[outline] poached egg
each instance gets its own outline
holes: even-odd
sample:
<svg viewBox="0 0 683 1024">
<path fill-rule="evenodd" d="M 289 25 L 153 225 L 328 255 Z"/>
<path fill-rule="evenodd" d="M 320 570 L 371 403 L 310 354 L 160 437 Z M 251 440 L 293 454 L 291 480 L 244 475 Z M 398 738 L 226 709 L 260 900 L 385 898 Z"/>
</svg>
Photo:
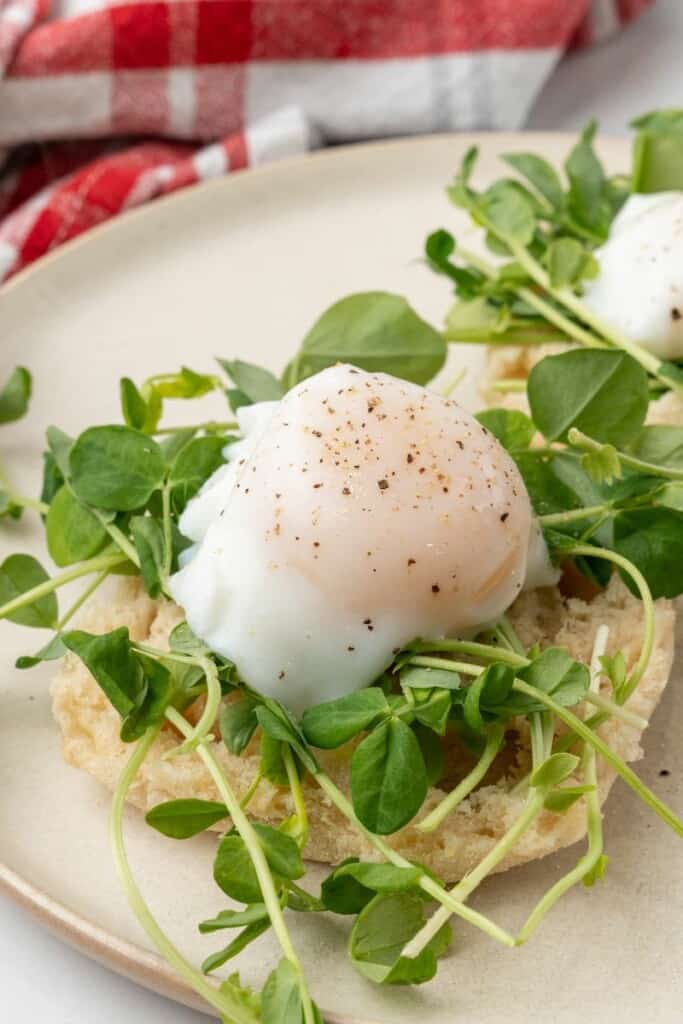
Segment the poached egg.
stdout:
<svg viewBox="0 0 683 1024">
<path fill-rule="evenodd" d="M 593 253 L 601 266 L 599 276 L 585 284 L 584 303 L 608 325 L 618 330 L 629 340 L 640 345 L 665 361 L 683 358 L 683 192 L 664 192 L 651 194 L 634 194 L 630 196 L 614 220 L 608 241 Z"/>
<path fill-rule="evenodd" d="M 183 607 L 190 627 L 211 649 L 234 662 L 247 685 L 280 700 L 296 712 L 371 684 L 386 669 L 399 649 L 417 637 L 436 639 L 449 635 L 466 635 L 497 619 L 515 599 L 530 572 L 536 585 L 556 582 L 541 535 L 533 522 L 529 498 L 517 467 L 498 441 L 473 417 L 448 398 L 389 376 L 338 364 L 299 384 L 279 402 L 262 403 L 238 410 L 243 439 L 226 448 L 227 461 L 187 506 L 179 526 L 195 544 L 184 553 L 182 569 L 170 580 L 173 597 Z"/>
</svg>

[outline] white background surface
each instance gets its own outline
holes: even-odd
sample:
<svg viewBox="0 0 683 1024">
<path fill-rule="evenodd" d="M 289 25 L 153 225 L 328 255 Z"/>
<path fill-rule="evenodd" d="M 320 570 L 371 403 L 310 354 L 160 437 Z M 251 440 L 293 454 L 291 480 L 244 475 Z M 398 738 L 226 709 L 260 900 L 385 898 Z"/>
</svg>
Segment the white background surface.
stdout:
<svg viewBox="0 0 683 1024">
<path fill-rule="evenodd" d="M 68 949 L 37 926 L 30 917 L 11 903 L 0 899 L 0 976 L 2 983 L 3 1020 L 17 1024 L 42 1020 L 55 1024 L 79 1024 L 90 1021 L 105 1024 L 199 1024 L 207 1018 L 152 995 Z M 564 61 L 533 110 L 528 126 L 542 131 L 579 128 L 589 116 L 597 115 L 604 131 L 623 132 L 630 117 L 651 108 L 683 104 L 683 63 L 679 57 L 683 32 L 683 4 L 678 0 L 659 0 L 654 8 L 615 40 L 595 50 L 571 56 Z"/>
</svg>

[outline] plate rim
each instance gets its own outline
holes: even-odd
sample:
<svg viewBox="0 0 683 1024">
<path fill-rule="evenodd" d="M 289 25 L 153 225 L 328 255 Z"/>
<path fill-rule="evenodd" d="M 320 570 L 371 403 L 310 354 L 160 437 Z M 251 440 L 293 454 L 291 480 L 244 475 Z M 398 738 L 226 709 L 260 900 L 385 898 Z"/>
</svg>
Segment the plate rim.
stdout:
<svg viewBox="0 0 683 1024">
<path fill-rule="evenodd" d="M 549 140 L 568 143 L 578 138 L 579 131 L 526 131 L 437 132 L 362 141 L 312 150 L 273 160 L 251 167 L 247 167 L 212 178 L 199 181 L 121 212 L 45 253 L 0 283 L 0 299 L 26 284 L 33 276 L 51 268 L 55 262 L 72 254 L 76 249 L 98 242 L 106 233 L 123 231 L 137 219 L 152 216 L 160 210 L 167 210 L 173 205 L 191 202 L 193 196 L 200 192 L 233 188 L 247 175 L 250 180 L 274 175 L 295 168 L 311 170 L 320 163 L 344 161 L 371 152 L 406 149 L 429 144 L 460 141 L 473 145 L 508 139 L 517 143 L 527 140 Z M 597 144 L 628 141 L 629 136 L 624 133 L 600 133 L 596 140 Z"/>
<path fill-rule="evenodd" d="M 198 193 L 235 188 L 245 179 L 266 178 L 298 169 L 308 173 L 327 163 L 339 163 L 390 150 L 396 152 L 432 144 L 457 143 L 464 145 L 491 144 L 531 145 L 542 149 L 544 140 L 569 144 L 579 136 L 577 131 L 527 131 L 440 132 L 358 142 L 300 153 L 193 184 L 126 211 L 86 231 L 43 255 L 0 284 L 0 309 L 4 298 L 33 284 L 34 279 L 50 271 L 57 262 L 67 259 L 77 250 L 85 246 L 96 245 L 111 234 L 122 234 L 133 224 L 144 218 L 150 219 L 171 208 L 192 202 Z M 116 935 L 73 910 L 0 860 L 0 892 L 28 912 L 54 936 L 90 959 L 157 994 L 203 1013 L 214 1015 L 214 1011 L 159 955 Z M 323 1010 L 328 1024 L 382 1024 L 376 1020 L 336 1014 L 330 1010 Z M 605 133 L 598 136 L 598 144 L 624 142 L 629 138 L 626 134 Z"/>
</svg>

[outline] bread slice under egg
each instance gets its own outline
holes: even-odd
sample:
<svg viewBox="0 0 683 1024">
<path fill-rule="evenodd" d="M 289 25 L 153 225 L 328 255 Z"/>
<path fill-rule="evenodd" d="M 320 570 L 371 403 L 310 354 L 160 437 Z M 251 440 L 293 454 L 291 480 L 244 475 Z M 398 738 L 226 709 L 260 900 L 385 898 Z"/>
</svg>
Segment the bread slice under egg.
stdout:
<svg viewBox="0 0 683 1024">
<path fill-rule="evenodd" d="M 514 791 L 515 782 L 529 770 L 528 730 L 524 721 L 510 724 L 507 746 L 480 787 L 454 811 L 436 831 L 426 836 L 409 825 L 388 839 L 404 856 L 421 862 L 449 882 L 459 879 L 481 860 L 515 820 L 524 805 L 525 793 Z M 606 590 L 588 603 L 577 598 L 565 599 L 555 587 L 522 594 L 509 613 L 523 643 L 563 646 L 578 660 L 589 661 L 597 627 L 604 622 L 609 628 L 609 651 L 623 650 L 629 665 L 638 657 L 642 628 L 642 608 L 616 575 Z M 52 686 L 53 710 L 62 734 L 62 752 L 67 763 L 89 773 L 113 791 L 132 749 L 119 739 L 120 719 L 87 670 L 72 653 L 63 660 Z M 219 799 L 206 768 L 195 753 L 164 760 L 162 755 L 178 743 L 178 736 L 170 728 L 160 735 L 130 790 L 129 800 L 144 812 L 163 801 L 181 798 Z M 126 624 L 134 640 L 164 647 L 171 629 L 184 617 L 179 607 L 168 601 L 152 601 L 144 592 L 138 579 L 123 580 L 109 603 L 89 606 L 81 620 L 80 627 L 99 634 Z M 371 845 L 340 815 L 312 778 L 306 778 L 304 784 L 312 831 L 305 855 L 312 860 L 333 864 L 351 856 L 379 860 Z M 585 810 L 581 801 L 561 816 L 544 811 L 497 870 L 502 870 L 549 854 L 580 839 L 585 833 Z M 629 703 L 629 708 L 648 721 L 668 680 L 674 652 L 674 611 L 671 601 L 657 601 L 655 646 L 647 672 Z M 232 756 L 220 741 L 212 746 L 235 791 L 241 796 L 248 788 L 259 766 L 258 742 L 254 739 L 242 757 Z M 249 807 L 257 819 L 276 825 L 293 810 L 288 792 L 263 781 Z M 601 726 L 600 733 L 612 749 L 628 762 L 641 758 L 640 731 L 614 718 Z M 336 751 L 320 752 L 320 762 L 337 785 L 348 792 L 351 745 Z M 445 757 L 449 781 L 453 786 L 471 764 L 468 753 L 453 740 L 446 741 Z M 598 759 L 600 798 L 605 801 L 616 775 Z M 423 815 L 444 796 L 443 790 L 433 787 L 419 816 Z"/>
</svg>

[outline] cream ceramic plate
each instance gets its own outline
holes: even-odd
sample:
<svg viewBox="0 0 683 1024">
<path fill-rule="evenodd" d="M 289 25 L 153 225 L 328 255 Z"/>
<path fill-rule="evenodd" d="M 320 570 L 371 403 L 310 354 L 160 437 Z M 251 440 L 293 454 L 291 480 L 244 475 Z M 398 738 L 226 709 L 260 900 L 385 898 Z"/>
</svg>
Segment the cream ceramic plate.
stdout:
<svg viewBox="0 0 683 1024">
<path fill-rule="evenodd" d="M 22 488 L 37 491 L 43 430 L 53 421 L 72 434 L 88 424 L 118 418 L 116 379 L 124 372 L 138 379 L 185 364 L 208 370 L 216 353 L 282 367 L 317 314 L 336 298 L 353 290 L 390 289 L 406 294 L 422 314 L 439 323 L 449 300 L 449 287 L 419 263 L 425 233 L 443 224 L 463 233 L 461 219 L 446 201 L 443 188 L 472 138 L 452 136 L 346 148 L 283 163 L 189 190 L 124 218 L 59 251 L 10 283 L 0 294 L 0 379 L 18 362 L 34 371 L 35 394 L 29 419 L 1 432 L 3 459 Z M 453 950 L 435 982 L 418 990 L 377 990 L 356 975 L 343 956 L 347 919 L 317 916 L 293 921 L 293 930 L 317 999 L 332 1021 L 449 1024 L 547 1022 L 673 1022 L 683 1004 L 683 975 L 680 969 L 681 874 L 675 837 L 619 784 L 608 803 L 606 833 L 611 861 L 607 881 L 589 894 L 576 889 L 557 907 L 530 945 L 510 953 L 458 922 Z M 64 939 L 131 978 L 190 1005 L 200 1005 L 154 955 L 126 905 L 114 875 L 107 839 L 108 796 L 97 784 L 62 764 L 48 697 L 50 667 L 22 674 L 12 667 L 16 655 L 41 645 L 33 632 L 0 622 L 0 883 Z M 211 878 L 212 837 L 181 844 L 163 839 L 131 813 L 128 826 L 130 852 L 140 883 L 165 929 L 188 955 L 198 961 L 217 945 L 215 937 L 199 937 L 194 924 L 225 905 Z M 683 702 L 678 671 L 646 736 L 645 780 L 674 805 L 678 801 Z M 476 905 L 510 927 L 522 920 L 533 899 L 568 867 L 576 850 L 490 880 L 476 897 Z M 502 173 L 496 154 L 512 148 L 533 149 L 557 160 L 571 143 L 566 136 L 482 136 L 482 178 Z M 0 555 L 19 548 L 42 553 L 36 521 L 28 514 L 22 523 L 0 527 Z M 244 980 L 258 985 L 278 955 L 266 938 L 245 953 L 239 966 Z M 627 165 L 626 144 L 608 140 L 601 149 L 614 169 Z M 474 404 L 474 369 L 463 394 Z M 223 413 L 217 398 L 207 404 L 207 416 Z M 466 357 L 475 370 L 479 353 Z"/>
</svg>

